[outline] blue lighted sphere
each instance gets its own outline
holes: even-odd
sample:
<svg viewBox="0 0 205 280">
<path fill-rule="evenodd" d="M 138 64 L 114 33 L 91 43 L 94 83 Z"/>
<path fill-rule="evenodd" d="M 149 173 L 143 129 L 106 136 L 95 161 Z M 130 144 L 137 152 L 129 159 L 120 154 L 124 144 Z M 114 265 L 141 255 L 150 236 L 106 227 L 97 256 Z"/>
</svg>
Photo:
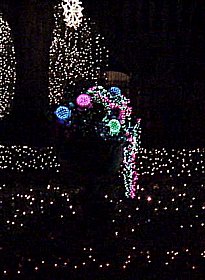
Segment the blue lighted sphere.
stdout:
<svg viewBox="0 0 205 280">
<path fill-rule="evenodd" d="M 120 88 L 116 87 L 111 87 L 109 90 L 109 92 L 113 95 L 121 95 L 121 91 Z"/>
<path fill-rule="evenodd" d="M 69 110 L 69 108 L 65 106 L 59 106 L 56 111 L 55 113 L 58 119 L 63 120 L 65 120 L 70 119 L 71 115 L 71 110 Z"/>
</svg>

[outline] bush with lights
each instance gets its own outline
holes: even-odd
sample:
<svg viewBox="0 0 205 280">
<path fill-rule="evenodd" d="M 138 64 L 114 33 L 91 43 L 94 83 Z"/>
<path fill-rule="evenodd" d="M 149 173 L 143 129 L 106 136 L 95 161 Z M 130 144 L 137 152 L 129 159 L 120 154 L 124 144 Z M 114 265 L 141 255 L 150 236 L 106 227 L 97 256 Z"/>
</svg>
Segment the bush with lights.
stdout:
<svg viewBox="0 0 205 280">
<path fill-rule="evenodd" d="M 131 116 L 132 112 L 132 108 L 130 106 L 130 100 L 123 95 L 118 87 L 111 87 L 108 91 L 101 86 L 95 86 L 88 89 L 85 93 L 82 93 L 76 97 L 72 96 L 69 100 L 65 100 L 60 106 L 57 106 L 52 114 L 52 119 L 55 120 L 57 127 L 64 133 L 57 136 L 64 139 L 60 143 L 67 143 L 79 141 L 79 139 L 86 140 L 97 142 L 107 142 L 110 146 L 114 145 L 123 147 L 123 158 L 121 168 L 121 174 L 124 180 L 126 191 L 126 196 L 134 198 L 135 196 L 138 174 L 136 164 L 136 154 L 138 153 L 140 145 L 140 118 L 134 124 Z M 69 149 L 73 149 L 72 145 Z"/>
</svg>

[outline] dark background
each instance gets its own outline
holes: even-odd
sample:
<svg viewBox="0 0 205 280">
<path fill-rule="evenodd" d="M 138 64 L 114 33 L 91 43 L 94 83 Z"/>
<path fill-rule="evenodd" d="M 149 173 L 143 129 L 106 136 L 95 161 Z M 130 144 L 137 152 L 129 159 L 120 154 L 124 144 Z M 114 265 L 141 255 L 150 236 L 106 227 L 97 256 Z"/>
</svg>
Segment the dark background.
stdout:
<svg viewBox="0 0 205 280">
<path fill-rule="evenodd" d="M 85 9 L 84 13 L 97 23 L 100 33 L 105 37 L 107 45 L 110 51 L 110 63 L 109 70 L 126 72 L 131 77 L 130 90 L 130 97 L 135 111 L 143 120 L 143 145 L 153 147 L 194 147 L 204 146 L 205 106 L 204 96 L 205 82 L 205 37 L 204 33 L 205 21 L 205 6 L 203 1 L 197 0 L 184 1 L 180 0 L 143 0 L 133 1 L 127 0 L 119 1 L 109 0 L 100 1 L 88 0 L 83 2 Z M 60 1 L 36 0 L 8 1 L 0 1 L 0 8 L 8 21 L 13 32 L 17 62 L 17 77 L 16 94 L 11 115 L 0 124 L 4 132 L 4 141 L 14 143 L 24 143 L 36 145 L 49 145 L 50 130 L 44 113 L 48 110 L 48 80 L 49 48 L 51 44 L 53 24 L 53 6 Z"/>
</svg>

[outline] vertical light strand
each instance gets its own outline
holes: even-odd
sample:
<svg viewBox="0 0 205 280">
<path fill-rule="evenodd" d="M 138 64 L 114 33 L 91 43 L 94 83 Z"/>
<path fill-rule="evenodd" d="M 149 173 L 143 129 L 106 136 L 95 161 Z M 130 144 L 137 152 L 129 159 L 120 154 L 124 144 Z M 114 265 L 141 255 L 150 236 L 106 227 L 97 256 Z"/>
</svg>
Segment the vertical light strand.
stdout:
<svg viewBox="0 0 205 280">
<path fill-rule="evenodd" d="M 141 144 L 140 136 L 141 134 L 140 120 L 139 118 L 137 123 L 134 127 L 132 131 L 127 130 L 126 136 L 127 138 L 127 143 L 124 148 L 123 153 L 123 166 L 122 173 L 124 180 L 125 189 L 125 193 L 126 197 L 129 197 L 134 198 L 136 194 L 137 183 L 139 178 L 139 175 L 137 169 L 136 156 L 139 152 L 139 151 Z"/>
<path fill-rule="evenodd" d="M 3 16 L 0 12 L 0 119 L 4 118 L 5 116 L 6 115 L 10 113 L 11 104 L 12 100 L 14 97 L 15 90 L 16 72 L 16 68 L 15 55 L 14 46 L 11 33 L 11 30 L 7 22 L 3 19 Z"/>
</svg>

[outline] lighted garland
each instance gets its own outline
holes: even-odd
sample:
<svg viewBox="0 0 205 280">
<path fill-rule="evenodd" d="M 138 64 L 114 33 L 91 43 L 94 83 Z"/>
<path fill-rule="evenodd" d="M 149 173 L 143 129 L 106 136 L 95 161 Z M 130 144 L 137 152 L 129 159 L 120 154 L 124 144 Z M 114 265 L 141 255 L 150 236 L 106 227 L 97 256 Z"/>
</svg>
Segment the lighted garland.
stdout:
<svg viewBox="0 0 205 280">
<path fill-rule="evenodd" d="M 0 12 L 0 119 L 1 119 L 6 115 L 10 113 L 11 102 L 14 97 L 15 82 L 16 80 L 15 55 L 13 42 L 11 34 L 11 30 L 7 22 L 3 19 L 3 16 Z"/>
<path fill-rule="evenodd" d="M 131 117 L 132 109 L 129 105 L 131 101 L 125 97 L 117 87 L 107 90 L 100 86 L 95 86 L 89 89 L 86 93 L 81 94 L 74 99 L 68 101 L 64 101 L 65 105 L 67 102 L 67 107 L 62 105 L 57 108 L 55 112 L 55 117 L 60 123 L 65 125 L 65 129 L 70 131 L 69 135 L 78 130 L 84 136 L 91 135 L 102 138 L 106 141 L 108 140 L 121 143 L 124 147 L 123 154 L 122 174 L 126 190 L 125 196 L 135 198 L 136 187 L 138 179 L 138 174 L 136 166 L 136 154 L 138 153 L 140 145 L 140 120 L 138 119 L 136 124 L 132 125 L 132 119 Z M 65 112 L 69 112 L 69 116 L 64 118 Z M 61 113 L 63 109 L 63 114 L 56 114 L 59 110 Z"/>
<path fill-rule="evenodd" d="M 88 94 L 93 95 L 93 100 L 103 104 L 106 110 L 106 115 L 102 121 L 104 124 L 104 129 L 107 125 L 109 128 L 109 134 L 112 138 L 117 135 L 123 135 L 118 139 L 124 139 L 123 160 L 122 170 L 122 174 L 124 179 L 124 183 L 126 190 L 125 195 L 128 197 L 135 198 L 136 187 L 139 175 L 137 171 L 136 164 L 136 155 L 139 151 L 140 143 L 140 120 L 138 119 L 137 123 L 133 128 L 131 118 L 132 108 L 129 106 L 130 100 L 121 94 L 121 90 L 116 87 L 112 87 L 108 92 L 101 87 L 94 87 L 88 90 Z M 118 116 L 113 116 L 113 110 L 118 110 Z M 106 132 L 105 134 L 100 134 L 106 137 Z"/>
<path fill-rule="evenodd" d="M 138 188 L 137 181 L 138 183 L 139 174 L 136 167 L 136 156 L 139 152 L 140 142 L 140 120 L 138 120 L 137 124 L 136 124 L 131 132 L 127 132 L 126 137 L 127 135 L 127 143 L 129 144 L 124 147 L 123 156 L 123 172 L 122 172 L 124 179 L 124 183 L 126 191 L 126 195 L 127 197 L 131 196 L 131 198 L 134 198 L 136 193 L 136 188 Z"/>
<path fill-rule="evenodd" d="M 103 131 L 101 134 L 102 137 L 107 138 L 107 137 L 116 135 L 119 136 L 117 140 L 122 139 L 120 140 L 125 140 L 125 136 L 127 131 L 130 126 L 131 128 L 131 118 L 132 108 L 129 106 L 130 100 L 125 97 L 124 95 L 120 94 L 113 94 L 112 91 L 113 87 L 108 91 L 107 91 L 102 87 L 100 86 L 96 87 L 98 86 L 91 88 L 87 91 L 87 94 L 91 95 L 94 103 L 98 103 L 102 104 L 105 110 L 105 116 L 102 121 L 103 127 L 102 125 Z M 116 127 L 117 125 L 118 129 L 116 131 Z"/>
<path fill-rule="evenodd" d="M 78 24 L 74 21 L 73 26 L 68 11 L 67 4 L 63 2 L 56 6 L 54 14 L 55 22 L 52 43 L 50 50 L 49 82 L 49 95 L 50 105 L 60 104 L 65 96 L 65 89 L 67 85 L 72 86 L 81 81 L 87 83 L 95 84 L 100 77 L 104 75 L 108 59 L 108 52 L 104 44 L 104 39 L 95 29 L 95 25 L 83 16 L 80 16 L 80 20 Z M 74 2 L 70 7 L 75 7 Z"/>
</svg>

